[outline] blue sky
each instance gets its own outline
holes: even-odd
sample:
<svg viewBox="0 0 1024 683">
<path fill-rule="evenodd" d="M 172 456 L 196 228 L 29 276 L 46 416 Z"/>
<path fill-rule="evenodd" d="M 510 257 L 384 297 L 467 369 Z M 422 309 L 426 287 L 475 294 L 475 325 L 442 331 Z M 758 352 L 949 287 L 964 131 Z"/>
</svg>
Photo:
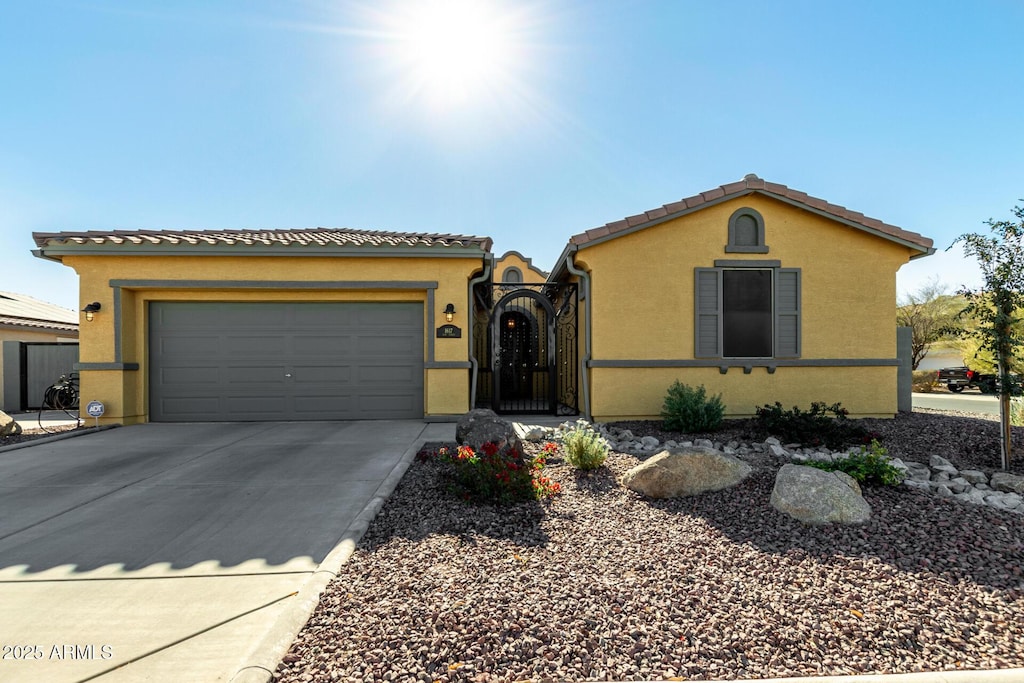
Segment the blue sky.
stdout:
<svg viewBox="0 0 1024 683">
<path fill-rule="evenodd" d="M 976 282 L 976 271 L 959 250 L 943 252 L 958 234 L 987 230 L 984 220 L 1007 218 L 1024 195 L 1024 56 L 1019 48 L 1024 2 L 656 2 L 483 0 L 461 9 L 483 25 L 425 42 L 421 30 L 453 0 L 347 2 L 339 0 L 224 1 L 0 0 L 0 241 L 0 288 L 78 308 L 77 277 L 71 269 L 30 256 L 32 231 L 107 229 L 212 229 L 333 227 L 477 234 L 493 237 L 495 253 L 516 249 L 549 270 L 570 235 L 736 180 L 750 172 L 933 238 L 940 253 L 904 267 L 897 278 L 901 292 L 915 289 L 935 274 L 952 288 Z"/>
</svg>

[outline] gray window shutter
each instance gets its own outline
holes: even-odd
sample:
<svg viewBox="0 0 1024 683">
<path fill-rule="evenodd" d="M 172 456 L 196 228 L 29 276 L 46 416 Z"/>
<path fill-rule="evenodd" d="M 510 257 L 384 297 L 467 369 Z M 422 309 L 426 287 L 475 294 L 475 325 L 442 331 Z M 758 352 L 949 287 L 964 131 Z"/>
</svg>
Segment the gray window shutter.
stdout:
<svg viewBox="0 0 1024 683">
<path fill-rule="evenodd" d="M 721 358 L 721 338 L 720 331 L 722 298 L 721 293 L 721 269 L 711 268 L 695 268 L 695 358 Z"/>
<path fill-rule="evenodd" d="M 801 356 L 800 311 L 801 290 L 800 283 L 800 268 L 781 268 L 776 271 L 775 292 L 775 357 L 782 358 L 795 358 Z"/>
</svg>

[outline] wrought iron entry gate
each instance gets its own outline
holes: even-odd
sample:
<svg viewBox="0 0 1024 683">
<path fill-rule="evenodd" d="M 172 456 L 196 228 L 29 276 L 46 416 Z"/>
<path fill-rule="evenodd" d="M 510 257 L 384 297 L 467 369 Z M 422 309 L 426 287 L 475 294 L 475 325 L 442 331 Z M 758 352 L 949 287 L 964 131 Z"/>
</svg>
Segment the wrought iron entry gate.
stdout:
<svg viewBox="0 0 1024 683">
<path fill-rule="evenodd" d="M 474 354 L 478 364 L 475 407 L 489 407 L 499 413 L 578 415 L 577 288 L 575 284 L 516 284 L 478 285 L 474 295 Z"/>
</svg>

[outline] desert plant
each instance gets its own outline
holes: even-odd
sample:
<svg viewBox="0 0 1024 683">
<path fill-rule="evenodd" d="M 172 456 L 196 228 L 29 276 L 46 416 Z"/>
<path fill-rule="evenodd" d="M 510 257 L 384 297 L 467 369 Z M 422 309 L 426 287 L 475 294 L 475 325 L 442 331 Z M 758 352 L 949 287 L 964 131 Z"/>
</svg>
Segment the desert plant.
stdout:
<svg viewBox="0 0 1024 683">
<path fill-rule="evenodd" d="M 720 394 L 708 397 L 704 385 L 694 388 L 676 381 L 669 388 L 663 404 L 661 415 L 666 430 L 690 433 L 698 433 L 714 431 L 721 427 L 725 409 Z"/>
<path fill-rule="evenodd" d="M 933 370 L 916 370 L 912 372 L 912 387 L 914 392 L 930 393 L 934 392 L 937 387 L 937 373 Z"/>
<path fill-rule="evenodd" d="M 853 423 L 847 418 L 848 412 L 839 402 L 829 406 L 822 402 L 812 402 L 810 411 L 804 411 L 795 406 L 789 410 L 783 409 L 781 403 L 777 402 L 773 405 L 765 405 L 757 409 L 757 419 L 766 431 L 788 443 L 799 443 L 806 446 L 824 446 L 831 449 L 838 449 L 851 444 L 866 444 L 876 437 L 861 426 Z"/>
<path fill-rule="evenodd" d="M 580 419 L 565 433 L 562 440 L 565 448 L 565 460 L 573 467 L 584 470 L 591 470 L 600 467 L 604 462 L 610 450 L 608 443 L 589 423 L 584 420 Z"/>
<path fill-rule="evenodd" d="M 499 447 L 492 443 L 485 443 L 478 452 L 469 446 L 451 447 L 446 446 L 436 449 L 426 449 L 417 454 L 418 459 L 425 461 L 435 460 L 452 466 L 453 487 L 463 498 L 474 502 L 504 504 L 552 496 L 560 491 L 559 484 L 540 474 L 547 457 L 543 452 L 531 460 L 515 449 Z"/>
<path fill-rule="evenodd" d="M 881 446 L 877 440 L 872 440 L 870 446 L 861 446 L 860 451 L 843 458 L 829 462 L 817 460 L 808 461 L 806 465 L 829 471 L 842 471 L 849 475 L 861 484 L 879 484 L 893 486 L 899 485 L 904 480 L 904 472 L 892 465 L 885 448 Z"/>
</svg>

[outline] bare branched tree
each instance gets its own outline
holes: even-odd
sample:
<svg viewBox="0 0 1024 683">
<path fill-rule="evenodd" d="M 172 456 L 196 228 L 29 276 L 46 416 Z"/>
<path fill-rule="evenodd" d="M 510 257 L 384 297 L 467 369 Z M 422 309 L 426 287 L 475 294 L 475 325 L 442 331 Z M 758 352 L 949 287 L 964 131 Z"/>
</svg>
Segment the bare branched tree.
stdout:
<svg viewBox="0 0 1024 683">
<path fill-rule="evenodd" d="M 958 305 L 958 298 L 947 294 L 948 288 L 935 276 L 915 292 L 905 295 L 901 300 L 897 312 L 897 325 L 912 328 L 912 369 L 917 370 L 920 363 L 927 355 L 930 345 L 952 334 L 958 324 L 957 315 L 964 305 Z"/>
</svg>

